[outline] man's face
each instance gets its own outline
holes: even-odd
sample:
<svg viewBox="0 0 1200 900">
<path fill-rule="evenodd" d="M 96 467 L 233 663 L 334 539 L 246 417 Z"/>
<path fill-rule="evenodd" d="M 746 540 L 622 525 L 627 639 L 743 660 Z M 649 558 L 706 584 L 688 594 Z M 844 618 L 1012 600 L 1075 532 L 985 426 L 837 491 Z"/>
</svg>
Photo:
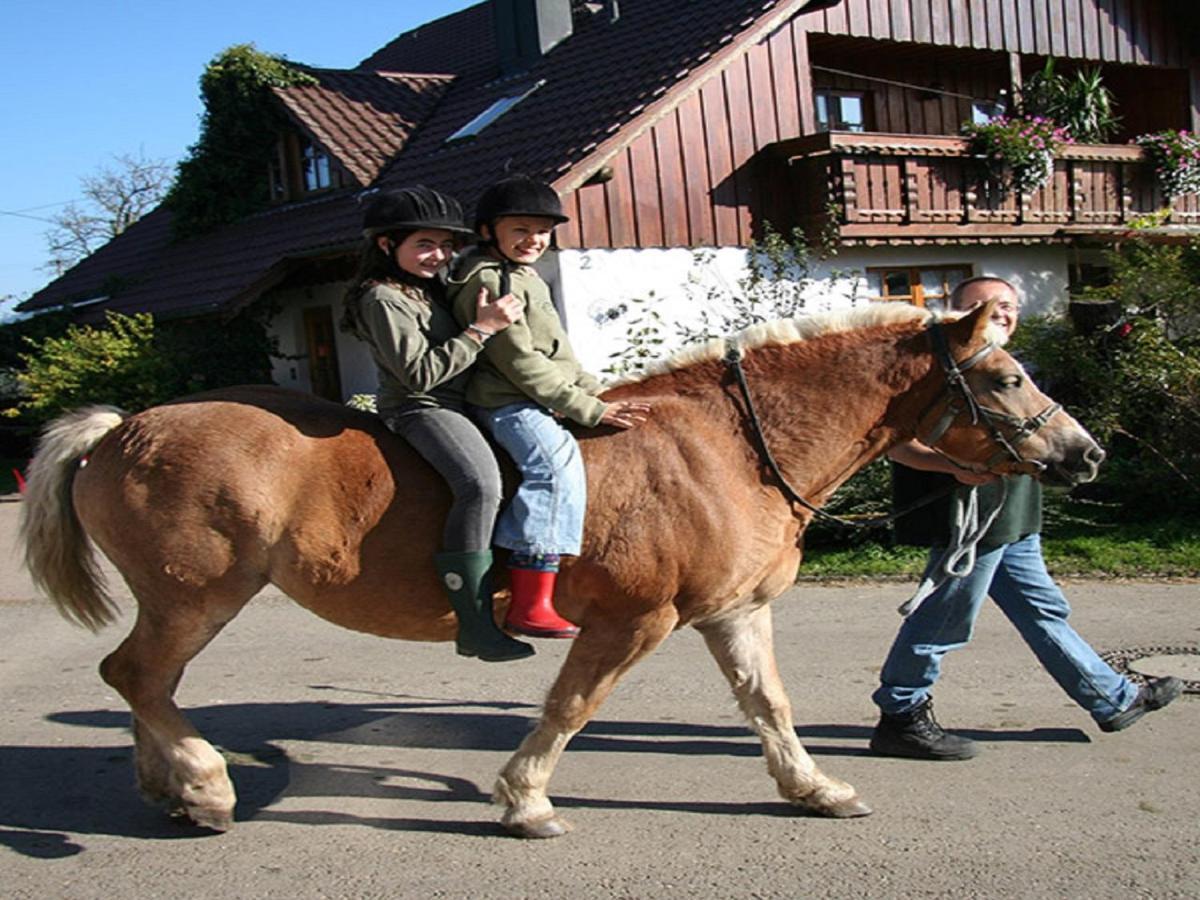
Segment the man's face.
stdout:
<svg viewBox="0 0 1200 900">
<path fill-rule="evenodd" d="M 993 299 L 997 301 L 991 315 L 991 321 L 1002 328 L 1006 337 L 1010 337 L 1017 325 L 1020 307 L 1020 300 L 1012 289 L 1002 281 L 981 280 L 965 285 L 955 303 L 955 310 L 966 311 Z"/>
</svg>

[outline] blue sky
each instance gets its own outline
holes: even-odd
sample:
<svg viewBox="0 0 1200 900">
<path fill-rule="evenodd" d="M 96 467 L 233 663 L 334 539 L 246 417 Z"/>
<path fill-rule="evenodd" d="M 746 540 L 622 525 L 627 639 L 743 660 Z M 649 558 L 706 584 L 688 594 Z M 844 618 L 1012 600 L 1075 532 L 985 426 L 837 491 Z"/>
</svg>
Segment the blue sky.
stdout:
<svg viewBox="0 0 1200 900">
<path fill-rule="evenodd" d="M 64 0 L 50 3 L 14 0 L 5 4 L 0 40 L 0 116 L 4 136 L 0 143 L 0 169 L 5 175 L 0 195 L 0 293 L 24 299 L 52 277 L 38 269 L 46 260 L 44 233 L 51 225 L 32 217 L 50 217 L 68 201 L 80 199 L 80 180 L 124 153 L 177 162 L 197 138 L 201 108 L 198 84 L 203 68 L 220 51 L 233 44 L 251 42 L 261 50 L 317 66 L 349 69 L 403 31 L 474 4 L 478 0 L 435 0 L 340 4 L 310 0 L 267 2 L 260 0 Z"/>
</svg>

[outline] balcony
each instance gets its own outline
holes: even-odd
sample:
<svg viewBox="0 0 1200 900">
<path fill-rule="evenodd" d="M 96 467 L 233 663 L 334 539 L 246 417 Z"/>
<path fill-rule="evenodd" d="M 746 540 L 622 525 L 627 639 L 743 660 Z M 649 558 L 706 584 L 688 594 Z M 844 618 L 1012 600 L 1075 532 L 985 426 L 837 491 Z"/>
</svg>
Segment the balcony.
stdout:
<svg viewBox="0 0 1200 900">
<path fill-rule="evenodd" d="M 763 172 L 773 186 L 764 196 L 779 198 L 763 214 L 775 227 L 798 225 L 815 234 L 833 218 L 843 243 L 868 244 L 903 242 L 936 243 L 1064 242 L 1083 237 L 1115 237 L 1127 233 L 1134 223 L 1162 210 L 1167 205 L 1139 148 L 1132 145 L 1068 145 L 1056 159 L 1053 177 L 1046 186 L 1033 193 L 1004 192 L 983 176 L 979 161 L 968 153 L 966 140 L 954 137 L 896 134 L 831 132 L 802 137 L 775 145 Z M 1152 233 L 1159 236 L 1200 236 L 1200 194 L 1176 196 L 1172 209 L 1153 225 Z M 779 179 L 790 185 L 791 191 L 778 191 Z"/>
</svg>

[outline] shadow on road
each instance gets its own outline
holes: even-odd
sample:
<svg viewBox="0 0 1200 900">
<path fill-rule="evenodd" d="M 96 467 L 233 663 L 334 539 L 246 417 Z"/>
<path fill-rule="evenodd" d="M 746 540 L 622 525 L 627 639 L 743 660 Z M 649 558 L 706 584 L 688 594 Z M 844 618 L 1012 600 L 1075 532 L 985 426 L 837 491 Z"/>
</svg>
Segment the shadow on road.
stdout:
<svg viewBox="0 0 1200 900">
<path fill-rule="evenodd" d="M 377 695 L 381 698 L 362 703 L 318 702 L 229 704 L 192 708 L 186 712 L 202 733 L 225 753 L 239 796 L 237 818 L 314 825 L 354 824 L 385 829 L 487 836 L 502 833 L 485 810 L 477 821 L 366 817 L 323 810 L 281 810 L 269 808 L 282 796 L 358 797 L 397 801 L 489 803 L 489 794 L 471 781 L 450 775 L 373 765 L 315 763 L 292 757 L 272 740 L 367 746 L 508 752 L 515 749 L 536 720 L 537 708 L 530 704 Z M 56 746 L 0 746 L 0 843 L 25 856 L 57 859 L 84 851 L 71 835 L 103 834 L 152 839 L 195 837 L 210 832 L 173 822 L 140 801 L 134 786 L 131 748 Z M 569 753 L 616 753 L 754 757 L 762 754 L 757 738 L 745 727 L 659 721 L 643 722 L 593 720 L 570 744 Z M 785 803 L 618 800 L 555 796 L 555 803 L 566 808 L 641 809 L 724 815 L 797 815 Z M 819 756 L 865 756 L 870 726 L 813 723 L 796 729 L 811 754 Z M 1079 729 L 1040 729 L 961 732 L 981 741 L 1087 742 Z M 83 728 L 127 729 L 129 714 L 107 710 L 78 710 L 53 714 L 51 721 Z"/>
</svg>

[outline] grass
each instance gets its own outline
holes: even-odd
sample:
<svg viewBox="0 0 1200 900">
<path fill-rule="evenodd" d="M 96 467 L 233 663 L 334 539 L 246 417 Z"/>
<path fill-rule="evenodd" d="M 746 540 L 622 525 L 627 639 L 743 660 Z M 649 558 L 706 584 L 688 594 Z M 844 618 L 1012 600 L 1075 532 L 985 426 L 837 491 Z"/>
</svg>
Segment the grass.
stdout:
<svg viewBox="0 0 1200 900">
<path fill-rule="evenodd" d="M 1193 518 L 1171 518 L 1155 521 L 1104 521 L 1114 516 L 1102 512 L 1087 519 L 1073 518 L 1051 508 L 1047 511 L 1047 526 L 1043 534 L 1044 555 L 1051 573 L 1060 576 L 1117 577 L 1134 578 L 1163 577 L 1200 578 L 1200 520 Z M 917 579 L 922 572 L 926 557 L 926 550 L 913 547 L 889 546 L 883 543 L 865 543 L 852 547 L 822 546 L 806 552 L 800 578 L 894 578 Z"/>
</svg>

